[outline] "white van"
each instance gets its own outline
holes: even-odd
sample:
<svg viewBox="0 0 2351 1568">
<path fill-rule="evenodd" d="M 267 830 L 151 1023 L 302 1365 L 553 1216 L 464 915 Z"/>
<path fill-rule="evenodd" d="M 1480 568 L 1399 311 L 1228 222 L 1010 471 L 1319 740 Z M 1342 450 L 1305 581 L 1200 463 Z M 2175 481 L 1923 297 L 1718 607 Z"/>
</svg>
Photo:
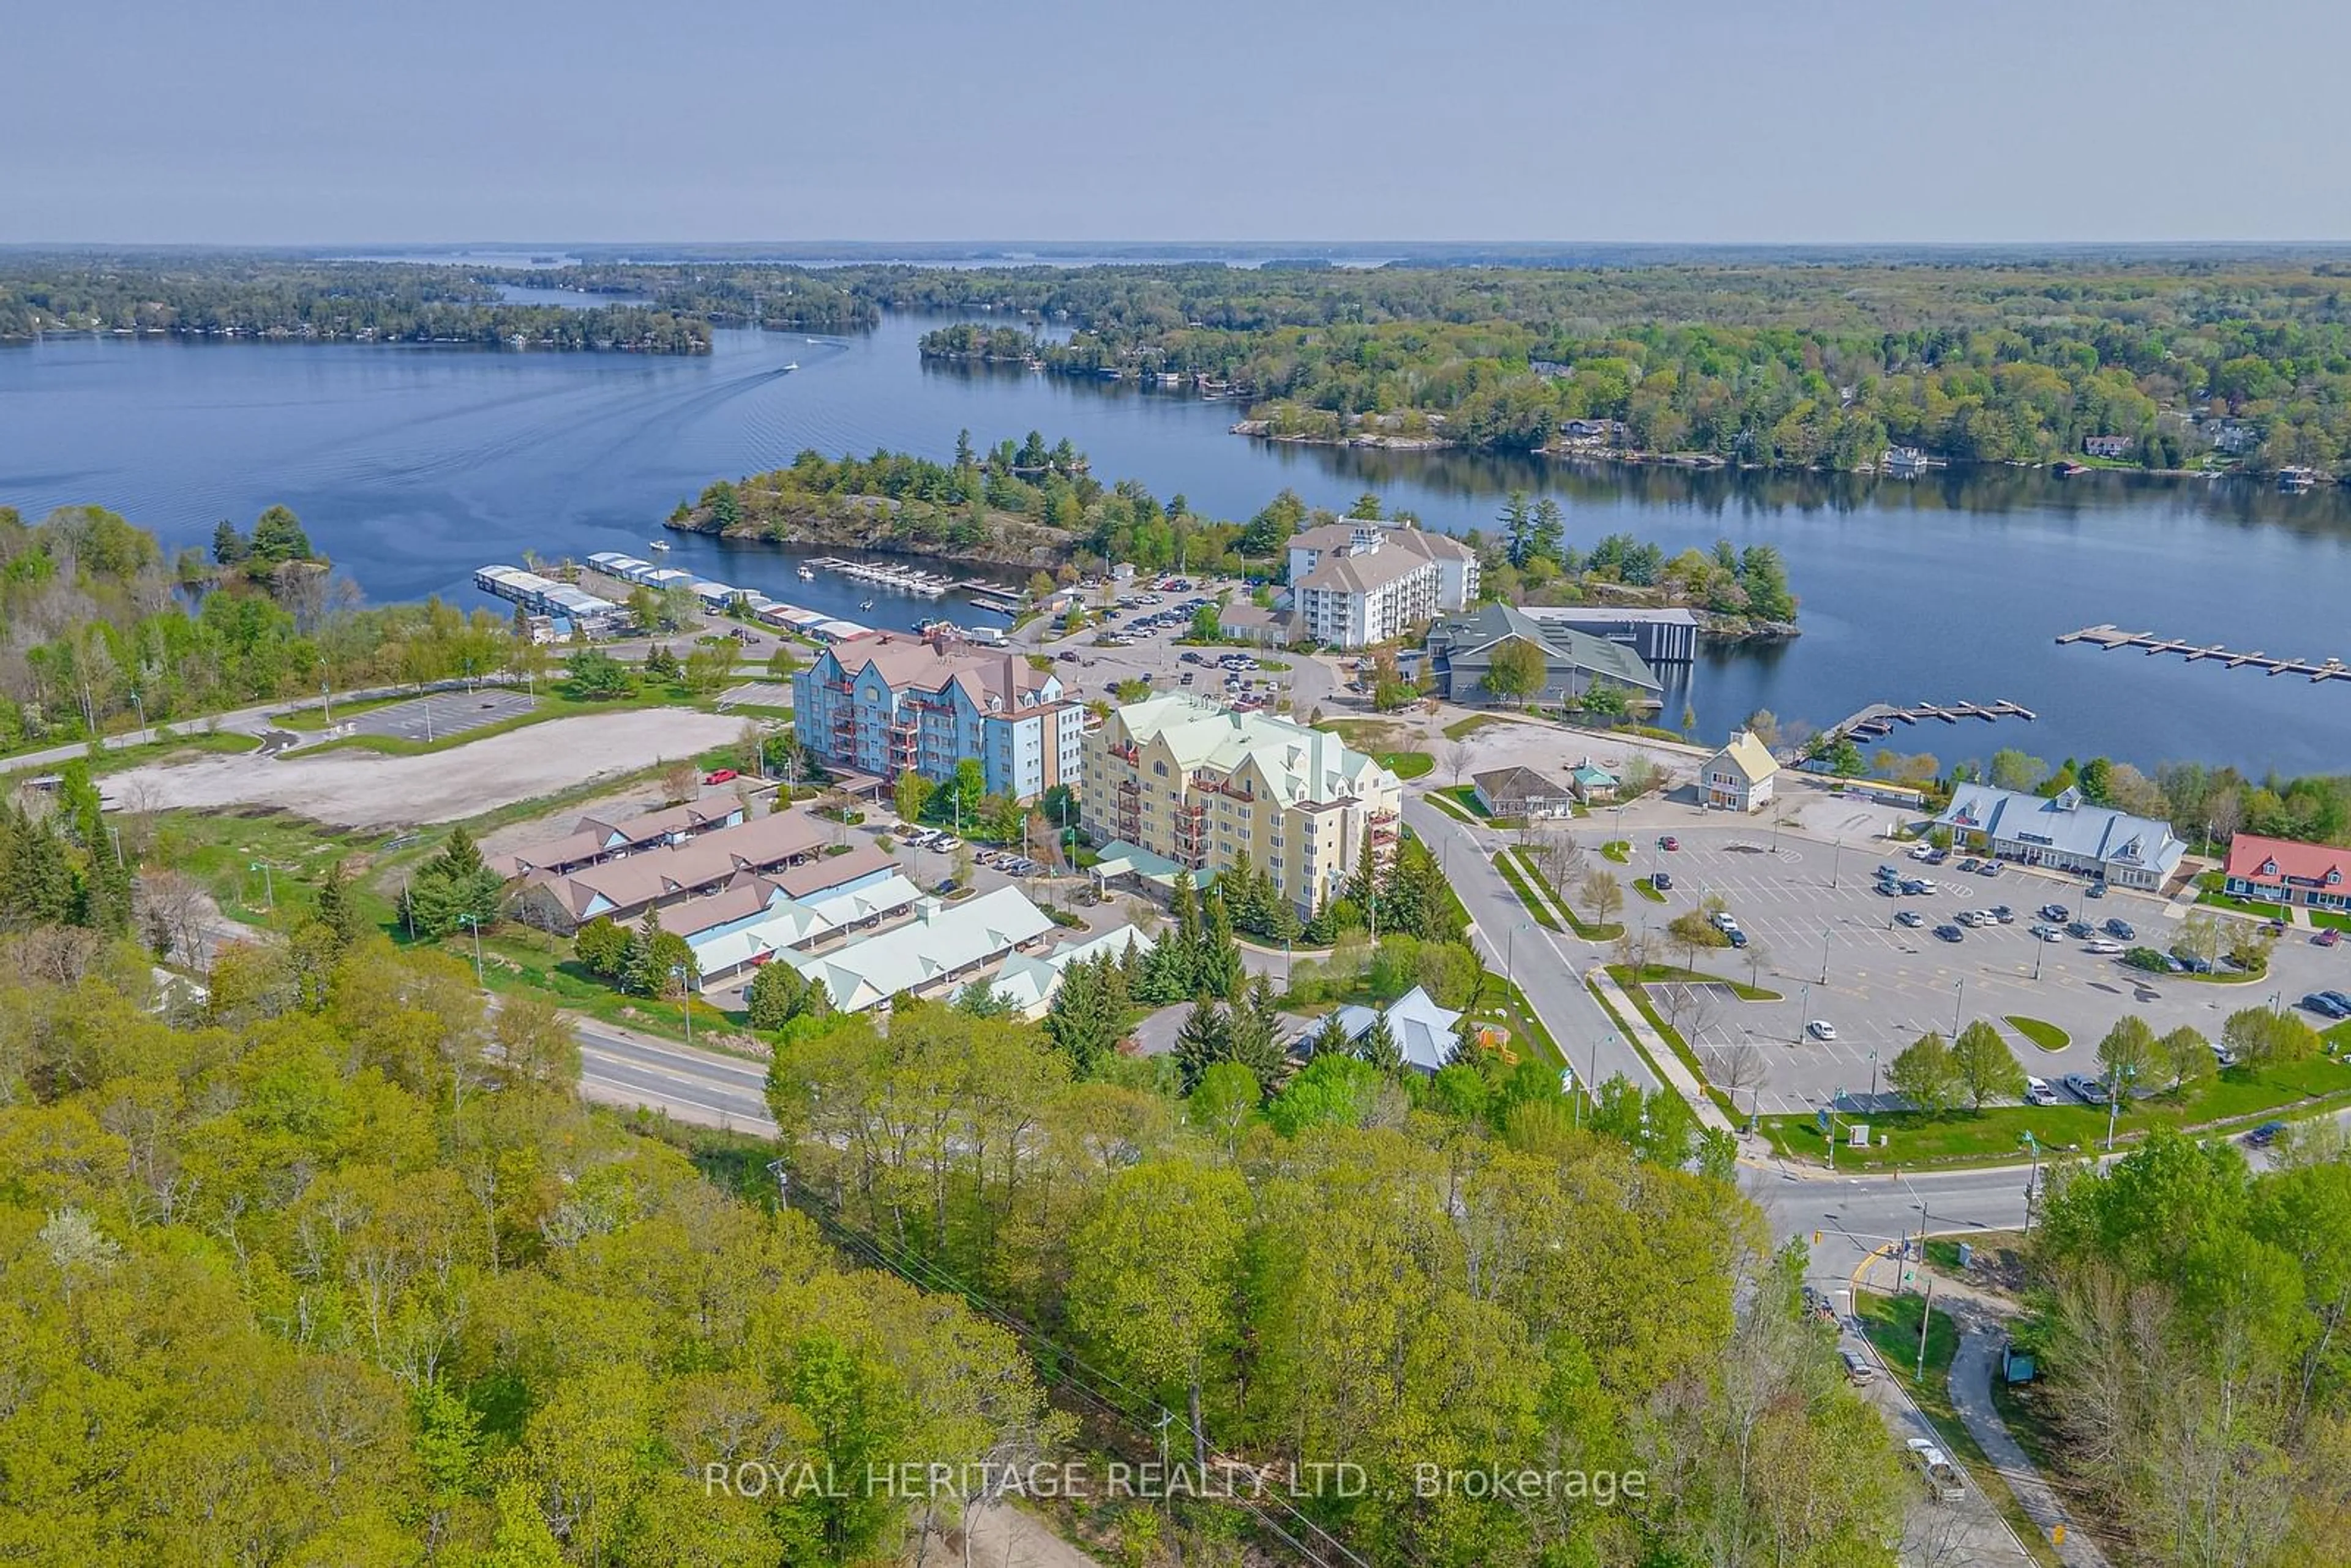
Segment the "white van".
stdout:
<svg viewBox="0 0 2351 1568">
<path fill-rule="evenodd" d="M 1841 1356 L 1848 1380 L 1855 1385 L 1865 1385 L 1875 1380 L 1876 1369 L 1858 1350 L 1845 1349 L 1841 1352 Z"/>
</svg>

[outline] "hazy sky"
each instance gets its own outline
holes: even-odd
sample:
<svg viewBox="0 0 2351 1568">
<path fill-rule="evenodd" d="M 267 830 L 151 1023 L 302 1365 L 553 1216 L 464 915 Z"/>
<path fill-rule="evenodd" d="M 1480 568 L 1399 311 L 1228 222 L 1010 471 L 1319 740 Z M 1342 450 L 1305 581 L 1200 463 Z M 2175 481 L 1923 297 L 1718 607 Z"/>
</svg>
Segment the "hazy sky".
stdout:
<svg viewBox="0 0 2351 1568">
<path fill-rule="evenodd" d="M 286 243 L 904 238 L 1739 240 L 2351 239 L 2351 99 L 2336 78 L 2351 47 L 2351 5 L 2329 0 L 1356 0 L 1350 4 L 1017 0 L 811 5 L 731 0 L 407 0 L 360 6 L 266 0 L 10 6 L 10 79 L 0 94 L 0 241 Z"/>
</svg>

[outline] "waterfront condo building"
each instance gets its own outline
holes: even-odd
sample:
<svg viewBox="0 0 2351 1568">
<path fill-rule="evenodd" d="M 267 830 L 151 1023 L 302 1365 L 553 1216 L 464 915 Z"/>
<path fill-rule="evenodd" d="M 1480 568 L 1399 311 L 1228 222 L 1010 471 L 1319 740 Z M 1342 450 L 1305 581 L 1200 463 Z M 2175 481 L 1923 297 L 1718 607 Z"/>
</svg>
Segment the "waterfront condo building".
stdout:
<svg viewBox="0 0 2351 1568">
<path fill-rule="evenodd" d="M 1403 788 L 1395 774 L 1330 734 L 1263 715 L 1238 713 L 1180 693 L 1120 707 L 1087 738 L 1082 792 L 1085 822 L 1103 847 L 1104 864 L 1125 862 L 1156 882 L 1173 868 L 1189 869 L 1196 878 L 1249 864 L 1269 873 L 1282 895 L 1309 915 L 1337 890 L 1365 854 L 1389 854 L 1398 838 Z"/>
<path fill-rule="evenodd" d="M 793 677 L 796 728 L 801 743 L 829 768 L 858 771 L 889 781 L 908 769 L 944 782 L 967 756 L 982 762 L 987 791 L 1025 801 L 1057 785 L 1076 783 L 1081 759 L 1083 709 L 1065 698 L 1058 675 L 1034 669 L 1020 655 L 977 651 L 958 643 L 883 634 L 836 643 Z"/>
<path fill-rule="evenodd" d="M 1324 525 L 1294 535 L 1287 544 L 1296 634 L 1335 647 L 1360 647 L 1392 641 L 1445 613 L 1462 611 L 1476 601 L 1480 579 L 1477 553 L 1447 534 L 1365 520 Z"/>
</svg>

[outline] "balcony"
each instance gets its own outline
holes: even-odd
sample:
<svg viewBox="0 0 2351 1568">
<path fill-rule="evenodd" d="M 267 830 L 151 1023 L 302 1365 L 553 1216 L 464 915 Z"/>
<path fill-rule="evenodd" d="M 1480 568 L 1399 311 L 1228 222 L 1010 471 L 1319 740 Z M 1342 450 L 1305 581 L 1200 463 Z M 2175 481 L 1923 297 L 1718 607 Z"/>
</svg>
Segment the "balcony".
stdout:
<svg viewBox="0 0 2351 1568">
<path fill-rule="evenodd" d="M 1139 765 L 1139 749 L 1133 743 L 1123 746 L 1112 746 L 1107 748 L 1109 755 L 1132 766 Z"/>
</svg>

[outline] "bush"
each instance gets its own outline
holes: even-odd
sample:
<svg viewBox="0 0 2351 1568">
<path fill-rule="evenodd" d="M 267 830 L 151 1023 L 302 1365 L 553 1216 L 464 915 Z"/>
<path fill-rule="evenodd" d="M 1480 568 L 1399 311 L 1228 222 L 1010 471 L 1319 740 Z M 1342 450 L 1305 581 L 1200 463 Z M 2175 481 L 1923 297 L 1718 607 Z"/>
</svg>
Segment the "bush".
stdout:
<svg viewBox="0 0 2351 1568">
<path fill-rule="evenodd" d="M 2123 962 L 2130 967 L 2153 973 L 2170 973 L 2172 961 L 2163 953 L 2151 947 L 2135 946 L 2123 955 Z"/>
</svg>

